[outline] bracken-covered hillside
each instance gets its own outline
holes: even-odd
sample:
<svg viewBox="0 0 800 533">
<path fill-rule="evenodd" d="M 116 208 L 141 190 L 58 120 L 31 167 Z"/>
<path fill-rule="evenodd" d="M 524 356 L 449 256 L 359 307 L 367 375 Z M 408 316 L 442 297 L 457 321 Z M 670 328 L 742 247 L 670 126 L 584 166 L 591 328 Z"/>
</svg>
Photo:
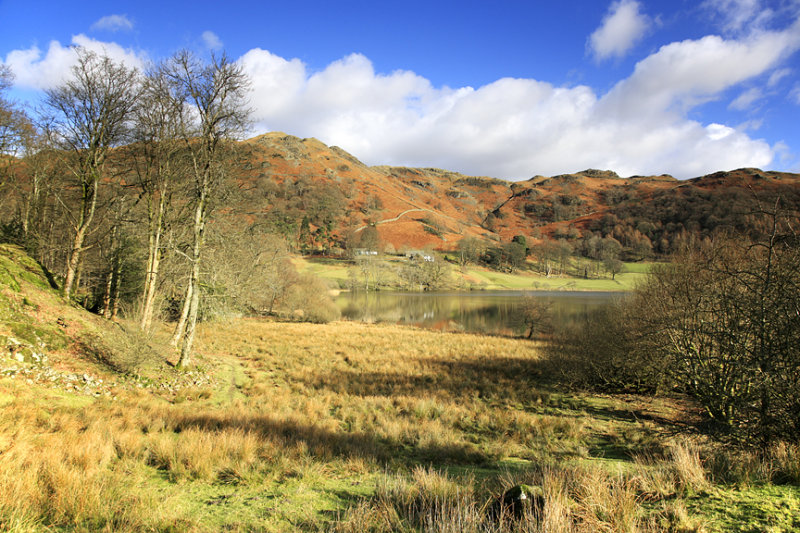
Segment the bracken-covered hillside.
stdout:
<svg viewBox="0 0 800 533">
<path fill-rule="evenodd" d="M 669 175 L 620 177 L 612 171 L 589 170 L 551 177 L 537 176 L 519 183 L 486 177 L 468 176 L 435 168 L 370 167 L 336 146 L 329 147 L 314 138 L 302 139 L 281 133 L 269 133 L 243 142 L 244 163 L 240 181 L 247 193 L 246 211 L 256 218 L 264 216 L 278 229 L 298 233 L 305 217 L 312 232 L 324 226 L 340 243 L 357 236 L 370 224 L 376 228 L 381 240 L 396 249 L 429 247 L 445 250 L 455 248 L 457 242 L 467 236 L 506 242 L 521 234 L 534 241 L 544 237 L 578 238 L 589 233 L 614 236 L 626 246 L 646 236 L 656 252 L 669 253 L 672 240 L 688 231 L 704 234 L 725 225 L 737 230 L 746 225 L 745 215 L 759 203 L 772 204 L 778 195 L 790 206 L 800 205 L 800 175 L 749 169 L 721 172 L 681 182 Z"/>
</svg>

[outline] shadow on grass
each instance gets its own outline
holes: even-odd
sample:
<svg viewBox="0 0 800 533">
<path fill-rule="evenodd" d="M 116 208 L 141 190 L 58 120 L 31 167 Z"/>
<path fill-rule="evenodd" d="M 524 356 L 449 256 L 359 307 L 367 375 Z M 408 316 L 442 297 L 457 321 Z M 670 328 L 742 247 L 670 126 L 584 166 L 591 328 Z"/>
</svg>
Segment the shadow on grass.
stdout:
<svg viewBox="0 0 800 533">
<path fill-rule="evenodd" d="M 682 434 L 689 432 L 701 433 L 708 430 L 705 423 L 697 410 L 686 406 L 682 408 L 679 416 L 668 417 L 654 412 L 649 412 L 642 408 L 621 409 L 617 408 L 587 405 L 582 409 L 589 415 L 600 420 L 635 422 L 651 422 L 661 429 L 661 433 L 668 436 Z"/>
<path fill-rule="evenodd" d="M 546 373 L 545 367 L 539 362 L 500 357 L 486 357 L 478 360 L 462 361 L 431 359 L 417 360 L 418 373 L 382 372 L 354 369 L 335 369 L 323 375 L 317 375 L 306 379 L 305 385 L 315 389 L 356 396 L 381 396 L 385 397 L 412 396 L 423 398 L 492 398 L 498 400 L 528 401 L 538 403 L 552 390 L 552 382 L 545 377 Z"/>
<path fill-rule="evenodd" d="M 310 455 L 323 460 L 335 458 L 359 458 L 370 459 L 386 466 L 399 462 L 409 464 L 431 463 L 444 464 L 484 464 L 488 458 L 473 446 L 458 444 L 428 444 L 424 445 L 387 438 L 366 432 L 353 432 L 337 431 L 292 420 L 278 419 L 267 416 L 196 414 L 184 414 L 177 418 L 172 429 L 176 432 L 192 429 L 208 432 L 235 430 L 254 434 L 288 450 L 306 449 Z"/>
</svg>

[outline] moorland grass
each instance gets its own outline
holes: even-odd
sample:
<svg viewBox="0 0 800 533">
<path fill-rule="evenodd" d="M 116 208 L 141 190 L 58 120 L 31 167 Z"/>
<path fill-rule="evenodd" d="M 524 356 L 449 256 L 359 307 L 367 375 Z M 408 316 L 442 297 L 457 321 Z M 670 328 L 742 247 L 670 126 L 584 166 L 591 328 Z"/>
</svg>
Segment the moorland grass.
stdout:
<svg viewBox="0 0 800 533">
<path fill-rule="evenodd" d="M 721 514 L 726 506 L 753 530 L 789 531 L 799 525 L 793 512 L 799 507 L 798 448 L 783 444 L 766 453 L 742 452 L 715 447 L 689 434 L 684 404 L 667 399 L 598 396 L 566 392 L 553 378 L 558 371 L 540 357 L 540 344 L 519 339 L 438 333 L 405 327 L 338 322 L 325 325 L 241 320 L 201 325 L 198 333 L 199 369 L 214 375 L 213 382 L 173 389 L 160 387 L 158 374 L 148 376 L 149 387 L 117 388 L 112 399 L 77 396 L 16 379 L 0 379 L 0 514 L 0 531 L 461 531 L 725 531 L 733 526 Z M 517 519 L 493 517 L 487 510 L 496 497 L 516 483 L 542 487 L 545 498 L 542 512 L 527 511 Z"/>
</svg>

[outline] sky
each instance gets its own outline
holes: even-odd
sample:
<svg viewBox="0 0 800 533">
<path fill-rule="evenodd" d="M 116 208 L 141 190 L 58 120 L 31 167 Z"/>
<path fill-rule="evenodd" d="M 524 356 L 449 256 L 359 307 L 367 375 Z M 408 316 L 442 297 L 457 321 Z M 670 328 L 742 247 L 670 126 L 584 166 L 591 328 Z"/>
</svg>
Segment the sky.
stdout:
<svg viewBox="0 0 800 533">
<path fill-rule="evenodd" d="M 339 146 L 368 164 L 431 167 L 514 180 L 576 172 L 587 168 L 612 169 L 622 176 L 668 174 L 683 179 L 747 166 L 800 173 L 800 0 L 563 0 L 559 2 L 494 0 L 368 0 L 254 2 L 80 1 L 0 0 L 0 60 L 13 70 L 16 82 L 7 96 L 34 110 L 45 91 L 67 80 L 75 57 L 74 47 L 81 46 L 142 69 L 186 48 L 206 58 L 223 52 L 240 63 L 251 80 L 252 135 L 278 131 Z"/>
</svg>

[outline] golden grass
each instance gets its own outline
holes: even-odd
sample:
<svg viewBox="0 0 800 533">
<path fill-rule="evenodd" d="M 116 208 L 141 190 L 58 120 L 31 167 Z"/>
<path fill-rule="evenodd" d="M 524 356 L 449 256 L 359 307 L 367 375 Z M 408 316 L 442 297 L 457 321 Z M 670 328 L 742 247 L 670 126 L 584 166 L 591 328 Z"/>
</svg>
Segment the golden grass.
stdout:
<svg viewBox="0 0 800 533">
<path fill-rule="evenodd" d="M 0 395 L 12 399 L 0 405 L 0 531 L 422 531 L 652 531 L 694 527 L 680 497 L 707 488 L 713 479 L 695 446 L 667 443 L 657 436 L 658 425 L 629 419 L 619 400 L 562 394 L 551 384 L 535 343 L 514 339 L 438 333 L 403 327 L 339 323 L 325 325 L 291 324 L 243 320 L 201 325 L 198 337 L 200 367 L 216 375 L 215 387 L 205 384 L 170 392 L 161 388 L 120 390 L 117 399 L 90 400 L 81 406 L 15 380 L 0 380 Z M 545 497 L 543 512 L 514 521 L 492 522 L 485 509 L 510 485 L 521 483 L 542 486 Z M 789 473 L 797 460 L 796 448 L 775 449 L 770 463 Z M 625 470 L 618 459 L 594 464 L 613 451 L 623 450 L 629 459 L 637 453 L 647 453 Z"/>
</svg>

